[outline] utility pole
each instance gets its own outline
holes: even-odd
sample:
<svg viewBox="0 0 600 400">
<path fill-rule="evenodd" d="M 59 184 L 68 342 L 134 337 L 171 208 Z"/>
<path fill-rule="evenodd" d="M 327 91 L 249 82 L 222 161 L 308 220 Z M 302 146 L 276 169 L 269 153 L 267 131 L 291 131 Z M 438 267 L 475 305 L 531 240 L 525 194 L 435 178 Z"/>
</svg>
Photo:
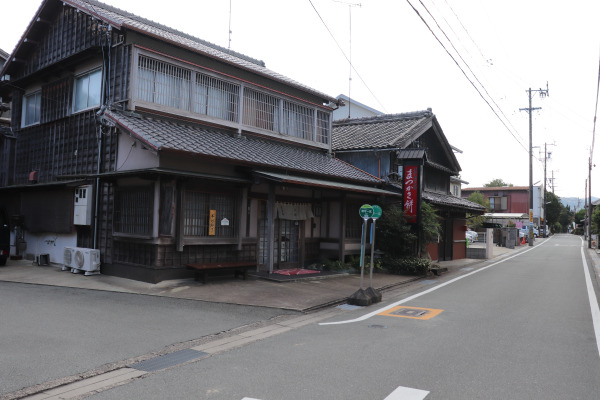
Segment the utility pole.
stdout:
<svg viewBox="0 0 600 400">
<path fill-rule="evenodd" d="M 537 92 L 540 94 L 540 97 L 545 97 L 549 95 L 548 84 L 547 85 L 547 89 L 542 89 L 532 90 L 530 87 L 527 92 L 529 101 L 529 108 L 521 108 L 520 111 L 527 111 L 529 114 L 529 246 L 533 246 L 534 233 L 533 232 L 533 168 L 532 161 L 533 157 L 532 150 L 532 111 L 541 109 L 540 107 L 534 108 L 532 106 L 532 93 Z"/>
<path fill-rule="evenodd" d="M 592 248 L 591 228 L 592 224 L 592 208 L 591 183 L 591 179 L 592 165 L 593 167 L 592 160 L 592 156 L 590 153 L 589 162 L 589 174 L 588 181 L 589 179 L 588 192 L 589 199 L 588 204 L 588 211 L 587 209 L 588 215 L 588 248 Z"/>
<path fill-rule="evenodd" d="M 543 237 L 547 237 L 546 227 L 547 225 L 546 203 L 547 202 L 546 195 L 546 174 L 547 152 L 547 145 L 545 142 L 544 147 L 544 171 L 543 200 L 544 204 L 543 205 L 543 217 L 542 221 L 543 225 L 542 230 L 543 228 Z"/>
<path fill-rule="evenodd" d="M 584 219 L 584 236 L 585 238 L 588 234 L 589 218 L 589 211 L 587 197 L 587 193 L 588 181 L 586 178 L 585 185 L 584 197 L 585 203 L 586 216 Z"/>
<path fill-rule="evenodd" d="M 543 226 L 543 233 L 544 237 L 547 237 L 547 232 L 546 228 L 547 224 L 547 212 L 546 214 L 547 206 L 546 188 L 547 182 L 547 160 L 552 154 L 547 152 L 547 143 L 544 143 L 544 174 L 543 197 L 543 220 L 542 218 Z M 550 144 L 551 146 L 556 144 Z"/>
</svg>

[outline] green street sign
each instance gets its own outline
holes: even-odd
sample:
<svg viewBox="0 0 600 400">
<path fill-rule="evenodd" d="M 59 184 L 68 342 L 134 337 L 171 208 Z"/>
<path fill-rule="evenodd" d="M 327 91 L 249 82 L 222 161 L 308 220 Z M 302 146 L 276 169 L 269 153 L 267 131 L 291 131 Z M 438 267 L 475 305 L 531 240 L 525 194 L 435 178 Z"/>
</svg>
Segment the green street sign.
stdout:
<svg viewBox="0 0 600 400">
<path fill-rule="evenodd" d="M 359 210 L 359 215 L 364 219 L 368 219 L 372 217 L 374 212 L 374 210 L 372 206 L 367 204 L 365 204 L 361 206 Z"/>
<path fill-rule="evenodd" d="M 376 205 L 374 205 L 372 206 L 373 210 L 373 214 L 371 217 L 371 218 L 376 219 L 380 218 L 382 214 L 382 210 L 380 206 Z"/>
</svg>

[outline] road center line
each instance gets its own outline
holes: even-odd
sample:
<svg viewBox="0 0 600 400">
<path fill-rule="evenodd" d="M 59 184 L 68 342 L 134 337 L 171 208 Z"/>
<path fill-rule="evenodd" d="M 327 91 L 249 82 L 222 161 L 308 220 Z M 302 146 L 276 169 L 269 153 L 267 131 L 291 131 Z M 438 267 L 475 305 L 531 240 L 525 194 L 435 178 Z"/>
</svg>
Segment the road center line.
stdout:
<svg viewBox="0 0 600 400">
<path fill-rule="evenodd" d="M 600 357 L 600 311 L 595 293 L 590 276 L 588 265 L 585 257 L 584 248 L 585 243 L 581 237 L 582 242 L 581 249 L 582 262 L 583 266 L 586 285 L 591 311 L 592 319 L 598 351 Z"/>
<path fill-rule="evenodd" d="M 537 246 L 531 247 L 530 249 L 522 251 L 516 254 L 493 263 L 487 266 L 458 277 L 426 290 L 384 307 L 372 312 L 351 320 L 319 323 L 319 325 L 337 325 L 358 322 L 366 320 L 382 312 L 389 310 L 389 309 L 405 303 L 458 281 L 462 279 L 495 266 L 516 257 L 538 248 L 552 239 L 550 237 L 549 239 Z"/>
<path fill-rule="evenodd" d="M 405 387 L 400 386 L 389 395 L 383 400 L 422 400 L 426 398 L 430 391 L 427 391 Z"/>
</svg>

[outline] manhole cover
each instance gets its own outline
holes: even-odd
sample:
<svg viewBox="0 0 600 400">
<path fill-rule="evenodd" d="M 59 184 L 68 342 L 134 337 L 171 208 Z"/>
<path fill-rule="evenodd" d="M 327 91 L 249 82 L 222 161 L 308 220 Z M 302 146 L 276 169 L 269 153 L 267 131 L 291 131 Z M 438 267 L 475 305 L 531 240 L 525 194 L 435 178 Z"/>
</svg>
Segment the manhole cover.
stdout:
<svg viewBox="0 0 600 400">
<path fill-rule="evenodd" d="M 372 328 L 379 329 L 383 329 L 388 328 L 384 325 L 380 325 L 374 324 L 376 325 L 370 325 L 367 327 Z"/>
<path fill-rule="evenodd" d="M 377 315 L 387 316 L 408 318 L 426 320 L 430 319 L 440 314 L 444 310 L 438 309 L 433 309 L 413 307 L 403 306 L 397 306 L 390 309 L 383 311 Z"/>
<path fill-rule="evenodd" d="M 410 309 L 402 308 L 395 311 L 390 313 L 390 314 L 394 315 L 403 316 L 422 317 L 425 315 L 429 314 L 430 312 L 429 310 L 419 309 Z"/>
</svg>

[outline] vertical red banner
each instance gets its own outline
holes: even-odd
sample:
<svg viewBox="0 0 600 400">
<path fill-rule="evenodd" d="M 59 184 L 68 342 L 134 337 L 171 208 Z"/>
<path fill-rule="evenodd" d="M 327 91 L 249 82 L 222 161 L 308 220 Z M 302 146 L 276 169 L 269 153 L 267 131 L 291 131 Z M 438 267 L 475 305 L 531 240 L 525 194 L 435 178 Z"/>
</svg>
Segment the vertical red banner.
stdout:
<svg viewBox="0 0 600 400">
<path fill-rule="evenodd" d="M 404 215 L 408 223 L 417 223 L 418 195 L 418 166 L 404 166 L 404 192 L 403 205 Z"/>
</svg>

